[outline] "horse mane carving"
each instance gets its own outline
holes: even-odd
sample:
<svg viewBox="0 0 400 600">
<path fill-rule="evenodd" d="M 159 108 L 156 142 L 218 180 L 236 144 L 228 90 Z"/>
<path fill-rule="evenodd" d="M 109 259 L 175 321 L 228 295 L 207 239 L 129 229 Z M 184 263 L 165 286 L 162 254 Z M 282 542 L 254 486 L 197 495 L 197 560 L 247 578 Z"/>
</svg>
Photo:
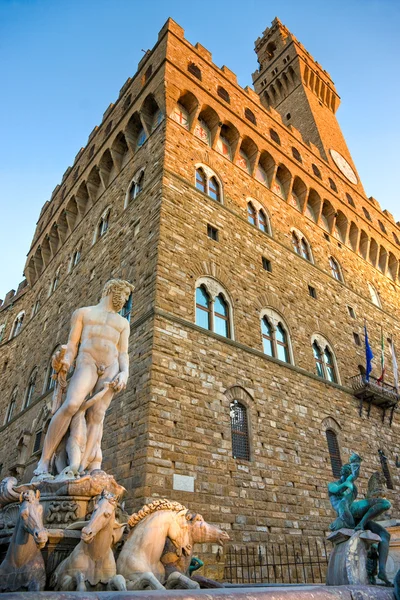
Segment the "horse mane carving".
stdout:
<svg viewBox="0 0 400 600">
<path fill-rule="evenodd" d="M 143 506 L 137 513 L 133 513 L 128 520 L 128 523 L 131 528 L 135 527 L 136 524 L 149 515 L 157 511 L 164 510 L 168 510 L 176 512 L 185 511 L 191 512 L 187 508 L 178 502 L 169 500 L 164 498 L 165 499 L 157 499 L 150 503 Z"/>
</svg>

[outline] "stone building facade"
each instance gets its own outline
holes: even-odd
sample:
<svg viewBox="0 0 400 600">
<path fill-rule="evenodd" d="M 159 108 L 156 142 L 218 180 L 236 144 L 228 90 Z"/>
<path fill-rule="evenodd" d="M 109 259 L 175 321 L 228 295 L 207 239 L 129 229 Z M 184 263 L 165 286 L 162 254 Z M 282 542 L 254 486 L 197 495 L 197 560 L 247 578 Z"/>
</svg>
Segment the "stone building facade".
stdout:
<svg viewBox="0 0 400 600">
<path fill-rule="evenodd" d="M 104 282 L 112 276 L 127 278 L 136 285 L 131 313 L 130 378 L 127 389 L 113 400 L 107 415 L 104 439 L 104 468 L 128 489 L 127 508 L 132 511 L 153 496 L 167 496 L 182 502 L 229 531 L 234 543 L 265 541 L 269 534 L 323 536 L 333 516 L 325 487 L 353 449 L 364 457 L 359 489 L 365 493 L 369 476 L 384 466 L 395 517 L 400 509 L 396 492 L 400 483 L 395 464 L 399 426 L 395 390 L 378 386 L 368 404 L 354 395 L 353 382 L 364 364 L 363 327 L 367 324 L 371 343 L 378 358 L 382 325 L 385 341 L 386 383 L 393 383 L 393 369 L 387 338 L 399 338 L 399 291 L 400 227 L 375 199 L 366 196 L 337 121 L 338 96 L 331 78 L 277 18 L 255 44 L 260 66 L 253 76 L 255 90 L 240 87 L 232 70 L 214 65 L 210 51 L 186 41 L 182 28 L 170 19 L 160 31 L 156 45 L 140 61 L 136 75 L 125 83 L 116 102 L 111 104 L 42 210 L 28 255 L 23 284 L 7 295 L 0 308 L 1 353 L 0 458 L 2 477 L 13 474 L 23 481 L 29 481 L 41 450 L 51 402 L 51 356 L 58 345 L 66 342 L 72 309 L 98 301 Z M 377 358 L 373 375 L 380 375 Z"/>
</svg>

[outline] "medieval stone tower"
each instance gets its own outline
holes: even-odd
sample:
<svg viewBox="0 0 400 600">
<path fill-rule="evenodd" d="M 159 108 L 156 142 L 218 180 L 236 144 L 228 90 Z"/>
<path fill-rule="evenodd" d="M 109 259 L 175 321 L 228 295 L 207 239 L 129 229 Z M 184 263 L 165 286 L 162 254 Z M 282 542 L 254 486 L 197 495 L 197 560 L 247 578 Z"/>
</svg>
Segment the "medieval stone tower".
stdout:
<svg viewBox="0 0 400 600">
<path fill-rule="evenodd" d="M 395 466 L 399 425 L 396 409 L 398 399 L 387 338 L 398 338 L 400 228 L 374 198 L 367 198 L 335 116 L 340 100 L 330 77 L 277 18 L 256 43 L 260 69 L 253 75 L 255 90 L 240 87 L 232 70 L 214 65 L 210 52 L 199 44 L 191 45 L 178 25 L 170 19 L 161 30 L 154 48 L 143 57 L 134 76 L 124 84 L 116 101 L 107 108 L 101 124 L 94 129 L 41 212 L 26 262 L 26 281 L 7 295 L 0 308 L 1 358 L 0 452 L 1 476 L 13 475 L 23 481 L 29 480 L 38 457 L 49 418 L 52 388 L 50 358 L 56 347 L 66 341 L 72 309 L 98 300 L 103 283 L 113 275 L 131 280 L 136 286 L 131 312 L 130 377 L 127 390 L 114 399 L 106 417 L 103 466 L 127 488 L 127 509 L 135 509 L 152 496 L 165 496 L 181 501 L 228 530 L 235 543 L 264 541 L 269 534 L 291 535 L 295 532 L 323 536 L 333 516 L 325 488 L 354 449 L 364 458 L 360 487 L 363 492 L 373 471 L 383 470 L 396 514 L 399 480 Z M 377 365 L 369 384 L 365 382 L 363 336 L 364 321 L 377 356 L 383 327 L 387 368 L 383 384 Z"/>
</svg>

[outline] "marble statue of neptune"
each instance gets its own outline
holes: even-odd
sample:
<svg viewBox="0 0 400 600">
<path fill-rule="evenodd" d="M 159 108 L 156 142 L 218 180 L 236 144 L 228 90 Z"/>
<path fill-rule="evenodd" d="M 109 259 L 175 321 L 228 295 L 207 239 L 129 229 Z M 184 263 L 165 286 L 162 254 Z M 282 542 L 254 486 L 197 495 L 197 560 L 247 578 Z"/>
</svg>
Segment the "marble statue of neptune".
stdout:
<svg viewBox="0 0 400 600">
<path fill-rule="evenodd" d="M 52 458 L 62 453 L 65 457 L 61 475 L 70 478 L 100 468 L 102 460 L 101 443 L 105 413 L 114 395 L 126 387 L 129 368 L 128 346 L 129 332 L 129 321 L 119 314 L 134 288 L 128 281 L 113 279 L 105 284 L 100 302 L 96 305 L 77 309 L 72 316 L 68 343 L 52 358 L 57 377 L 64 374 L 64 381 L 68 371 L 75 362 L 75 369 L 69 381 L 64 401 L 59 401 L 51 420 L 45 438 L 41 458 L 34 473 L 36 477 L 42 479 L 50 477 Z"/>
</svg>

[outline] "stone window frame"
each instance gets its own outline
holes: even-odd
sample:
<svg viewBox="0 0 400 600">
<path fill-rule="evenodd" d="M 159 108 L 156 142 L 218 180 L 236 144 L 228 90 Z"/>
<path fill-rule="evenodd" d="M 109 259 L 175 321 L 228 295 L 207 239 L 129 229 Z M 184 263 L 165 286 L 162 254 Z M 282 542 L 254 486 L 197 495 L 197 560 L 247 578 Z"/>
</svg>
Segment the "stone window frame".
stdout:
<svg viewBox="0 0 400 600">
<path fill-rule="evenodd" d="M 23 322 L 25 317 L 25 310 L 21 310 L 16 316 L 13 322 L 10 333 L 9 337 L 9 341 L 10 340 L 16 337 L 20 332 L 23 326 Z"/>
<path fill-rule="evenodd" d="M 211 198 L 214 202 L 218 202 L 220 204 L 224 204 L 224 191 L 222 181 L 220 177 L 208 166 L 203 163 L 196 163 L 194 166 L 194 184 L 197 190 Z M 196 186 L 196 172 L 201 169 L 205 175 L 206 181 L 206 192 L 201 192 Z M 219 200 L 215 200 L 210 196 L 209 191 L 209 183 L 212 178 L 215 178 L 219 186 Z"/>
<path fill-rule="evenodd" d="M 336 382 L 332 382 L 328 377 L 327 372 L 325 360 L 323 362 L 323 366 L 324 378 L 319 378 L 330 383 L 335 383 L 341 386 L 341 379 L 335 352 L 334 351 L 333 346 L 323 335 L 318 333 L 314 333 L 311 337 L 311 349 L 315 342 L 324 356 L 325 350 L 327 347 L 332 356 L 333 362 L 334 371 L 336 379 Z M 315 367 L 315 359 L 313 354 L 313 363 Z"/>
<path fill-rule="evenodd" d="M 341 456 L 342 438 L 342 429 L 340 425 L 337 420 L 332 417 L 326 417 L 321 424 L 321 434 L 323 435 L 327 450 L 328 450 L 329 460 L 331 467 L 333 476 L 337 477 L 334 472 L 333 459 L 328 443 L 328 436 L 327 432 L 330 431 L 335 435 L 339 453 L 339 460 L 341 468 L 344 464 Z"/>
<path fill-rule="evenodd" d="M 32 307 L 31 318 L 32 318 L 36 315 L 40 308 L 41 296 L 42 291 L 41 290 L 36 294 Z M 0 335 L 0 339 L 1 341 L 1 337 Z"/>
<path fill-rule="evenodd" d="M 266 317 L 273 331 L 272 339 L 273 351 L 273 358 L 280 361 L 283 364 L 288 364 L 295 365 L 291 332 L 283 316 L 277 311 L 271 307 L 265 307 L 260 311 L 259 316 L 260 322 L 261 344 L 263 349 L 262 328 L 262 320 Z M 288 362 L 282 360 L 278 358 L 277 345 L 275 332 L 279 324 L 282 326 L 286 335 L 289 358 Z M 268 356 L 270 355 L 266 354 L 264 355 Z"/>
<path fill-rule="evenodd" d="M 382 304 L 379 292 L 378 291 L 374 285 L 369 282 L 367 282 L 368 287 L 371 299 L 371 301 L 374 305 L 375 306 L 381 309 L 382 309 Z"/>
<path fill-rule="evenodd" d="M 294 227 L 293 226 L 290 230 L 291 236 L 291 246 L 296 254 L 308 262 L 312 263 L 310 264 L 315 264 L 312 248 L 306 236 L 298 229 Z M 307 258 L 301 253 L 296 252 L 293 247 L 293 235 L 296 235 L 300 244 L 303 240 L 307 246 L 310 259 Z"/>
<path fill-rule="evenodd" d="M 4 335 L 6 328 L 6 324 L 4 323 L 0 325 L 0 344 L 3 340 Z"/>
<path fill-rule="evenodd" d="M 196 291 L 198 288 L 203 286 L 206 290 L 210 298 L 210 329 L 201 328 L 207 331 L 211 331 L 215 333 L 214 328 L 214 307 L 215 299 L 221 294 L 227 305 L 228 309 L 228 323 L 229 337 L 225 339 L 235 340 L 233 303 L 230 296 L 222 284 L 212 277 L 208 276 L 202 276 L 196 280 L 194 298 L 194 307 L 195 323 L 196 321 Z"/>
<path fill-rule="evenodd" d="M 341 265 L 337 258 L 331 255 L 329 257 L 329 263 L 332 275 L 335 280 L 344 283 L 344 279 L 343 272 Z"/>
<path fill-rule="evenodd" d="M 96 224 L 92 245 L 94 245 L 97 241 L 103 237 L 108 233 L 110 227 L 111 205 L 108 205 L 104 210 L 101 215 Z M 102 222 L 107 222 L 107 228 L 101 233 L 100 229 Z"/>
<path fill-rule="evenodd" d="M 143 184 L 146 167 L 142 167 L 137 170 L 132 178 L 129 183 L 125 196 L 124 207 L 124 211 L 132 203 L 143 190 Z M 142 187 L 137 191 L 136 187 L 137 187 L 140 181 L 142 183 Z M 134 187 L 134 195 L 131 199 L 131 191 Z"/>
<path fill-rule="evenodd" d="M 61 265 L 56 269 L 54 276 L 51 280 L 49 289 L 48 296 L 49 297 L 56 291 L 59 286 L 60 281 Z"/>
<path fill-rule="evenodd" d="M 261 231 L 262 231 L 259 226 L 259 218 L 258 216 L 261 210 L 266 217 L 267 227 L 267 231 L 263 232 L 272 237 L 272 230 L 270 214 L 267 210 L 259 201 L 252 197 L 247 197 L 246 200 L 247 204 L 246 205 L 246 210 L 248 209 L 248 205 L 251 204 L 254 208 L 256 212 L 256 223 L 255 227 Z"/>
<path fill-rule="evenodd" d="M 8 404 L 6 412 L 4 421 L 4 425 L 8 424 L 12 419 L 13 415 L 14 413 L 15 415 L 15 411 L 17 400 L 18 390 L 18 386 L 15 386 L 13 389 L 10 400 L 9 404 Z"/>
<path fill-rule="evenodd" d="M 82 256 L 82 252 L 83 242 L 80 242 L 75 248 L 71 256 L 68 272 L 72 272 L 74 268 L 78 265 L 81 260 Z"/>
<path fill-rule="evenodd" d="M 225 398 L 229 401 L 228 409 L 230 412 L 230 406 L 235 401 L 244 406 L 246 410 L 247 424 L 248 444 L 249 456 L 247 459 L 243 458 L 237 458 L 233 457 L 233 448 L 231 448 L 231 456 L 238 461 L 243 461 L 247 464 L 253 460 L 252 441 L 254 437 L 252 423 L 256 421 L 256 415 L 253 414 L 254 410 L 254 399 L 250 393 L 244 388 L 238 385 L 234 385 L 227 389 L 224 393 Z M 230 417 L 230 413 L 229 416 L 230 438 L 232 440 L 232 426 Z"/>
<path fill-rule="evenodd" d="M 25 393 L 24 398 L 23 405 L 23 409 L 27 408 L 31 403 L 33 395 L 35 391 L 36 382 L 39 369 L 38 370 L 38 366 L 35 366 L 31 371 Z"/>
</svg>

